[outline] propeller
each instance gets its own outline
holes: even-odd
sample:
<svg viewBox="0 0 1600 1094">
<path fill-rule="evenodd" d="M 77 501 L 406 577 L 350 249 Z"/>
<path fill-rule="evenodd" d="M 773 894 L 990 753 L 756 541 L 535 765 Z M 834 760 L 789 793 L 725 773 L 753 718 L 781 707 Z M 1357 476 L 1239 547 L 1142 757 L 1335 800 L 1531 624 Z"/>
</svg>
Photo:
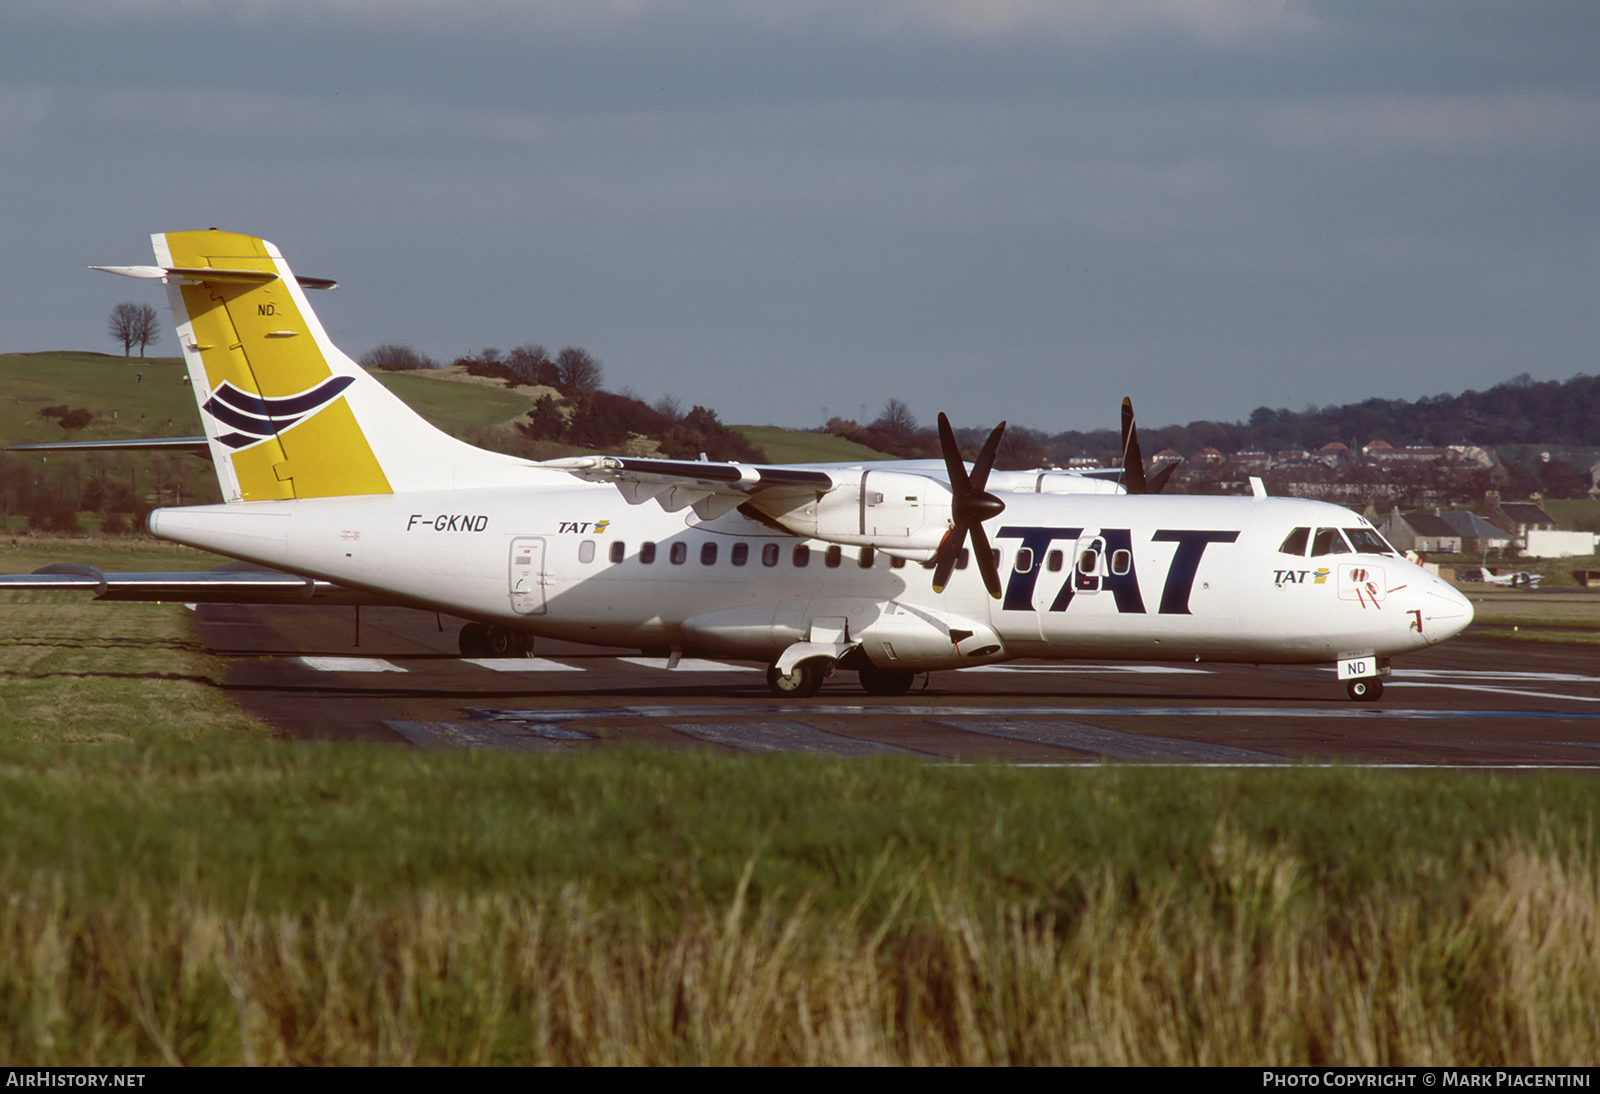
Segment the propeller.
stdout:
<svg viewBox="0 0 1600 1094">
<path fill-rule="evenodd" d="M 1122 481 L 1126 494 L 1153 494 L 1161 492 L 1177 467 L 1176 463 L 1166 463 L 1151 477 L 1147 480 L 1138 439 L 1131 399 L 1127 396 L 1122 400 L 1121 427 L 1123 474 Z"/>
<path fill-rule="evenodd" d="M 1121 408 L 1121 442 L 1123 473 L 1122 483 L 1127 494 L 1146 494 L 1148 490 L 1142 457 L 1138 441 L 1131 398 L 1124 396 Z"/>
<path fill-rule="evenodd" d="M 943 592 L 960 551 L 970 536 L 973 553 L 988 591 L 995 600 L 1002 596 L 1001 585 L 992 550 L 982 524 L 1005 510 L 1004 502 L 984 489 L 1006 426 L 1004 420 L 992 431 L 974 463 L 970 478 L 963 462 L 947 417 L 942 411 L 938 417 L 940 443 L 953 495 L 952 505 L 953 527 L 946 533 L 935 556 L 934 592 Z"/>
</svg>

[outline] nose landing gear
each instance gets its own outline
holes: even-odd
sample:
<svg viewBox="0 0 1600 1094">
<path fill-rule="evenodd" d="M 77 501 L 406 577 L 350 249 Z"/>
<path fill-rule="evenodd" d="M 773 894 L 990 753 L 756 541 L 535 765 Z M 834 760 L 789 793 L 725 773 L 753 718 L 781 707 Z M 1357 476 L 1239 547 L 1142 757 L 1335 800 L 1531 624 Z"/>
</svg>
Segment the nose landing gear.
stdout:
<svg viewBox="0 0 1600 1094">
<path fill-rule="evenodd" d="M 781 673 L 775 663 L 767 668 L 767 682 L 770 689 L 775 695 L 786 698 L 805 698 L 814 695 L 819 689 L 823 680 L 830 672 L 833 663 L 824 658 L 813 658 L 800 662 L 788 673 Z"/>
<path fill-rule="evenodd" d="M 1347 693 L 1350 699 L 1361 702 L 1375 701 L 1380 698 L 1383 692 L 1382 678 L 1375 677 L 1349 679 L 1346 684 Z"/>
</svg>

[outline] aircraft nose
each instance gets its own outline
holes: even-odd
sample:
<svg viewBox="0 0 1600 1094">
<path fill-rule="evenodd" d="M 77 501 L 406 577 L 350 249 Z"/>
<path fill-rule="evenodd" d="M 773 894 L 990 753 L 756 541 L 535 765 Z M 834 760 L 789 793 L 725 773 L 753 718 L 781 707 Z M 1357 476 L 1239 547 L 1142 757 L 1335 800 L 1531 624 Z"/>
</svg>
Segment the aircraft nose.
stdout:
<svg viewBox="0 0 1600 1094">
<path fill-rule="evenodd" d="M 1423 639 L 1430 645 L 1439 643 L 1460 633 L 1473 621 L 1475 609 L 1467 597 L 1450 583 L 1434 577 L 1428 584 L 1420 606 L 1420 627 Z"/>
</svg>

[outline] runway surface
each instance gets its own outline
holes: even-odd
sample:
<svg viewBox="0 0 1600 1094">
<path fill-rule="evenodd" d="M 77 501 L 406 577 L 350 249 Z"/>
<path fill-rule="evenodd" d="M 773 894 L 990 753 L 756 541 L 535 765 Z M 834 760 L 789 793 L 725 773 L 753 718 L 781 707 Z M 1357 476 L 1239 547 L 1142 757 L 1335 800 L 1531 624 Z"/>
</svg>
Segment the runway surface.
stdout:
<svg viewBox="0 0 1600 1094">
<path fill-rule="evenodd" d="M 1600 658 L 1594 648 L 1464 637 L 1398 661 L 1378 703 L 1351 703 L 1330 668 L 1151 663 L 1029 662 L 929 674 L 905 697 L 872 697 L 860 689 L 854 672 L 841 670 L 810 700 L 781 700 L 770 695 L 760 666 L 685 658 L 671 669 L 663 658 L 541 640 L 532 659 L 463 659 L 456 654 L 457 619 L 402 609 L 363 609 L 358 646 L 351 608 L 210 606 L 197 611 L 200 637 L 231 663 L 226 687 L 240 706 L 296 738 L 384 740 L 429 749 L 570 750 L 633 744 L 739 752 L 802 751 L 851 756 L 889 753 L 941 760 L 1061 764 L 1115 762 L 1250 765 L 1317 763 L 1600 770 Z"/>
</svg>

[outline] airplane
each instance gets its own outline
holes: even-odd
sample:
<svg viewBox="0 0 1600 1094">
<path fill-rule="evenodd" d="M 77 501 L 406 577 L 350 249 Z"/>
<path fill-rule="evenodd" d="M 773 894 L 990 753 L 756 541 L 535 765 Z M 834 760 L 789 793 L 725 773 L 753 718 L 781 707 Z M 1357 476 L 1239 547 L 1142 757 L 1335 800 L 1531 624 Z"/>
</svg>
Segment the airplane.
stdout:
<svg viewBox="0 0 1600 1094">
<path fill-rule="evenodd" d="M 1531 588 L 1536 588 L 1542 580 L 1542 574 L 1525 571 L 1510 572 L 1498 575 L 1484 567 L 1477 572 L 1477 576 L 1468 580 L 1476 580 L 1500 586 Z"/>
<path fill-rule="evenodd" d="M 206 435 L 91 445 L 205 452 L 213 460 L 223 503 L 156 509 L 147 520 L 153 535 L 241 560 L 208 574 L 115 574 L 72 563 L 0 578 L 0 588 L 80 588 L 103 600 L 402 605 L 465 617 L 458 644 L 464 656 L 528 655 L 535 636 L 701 657 L 764 663 L 771 691 L 788 698 L 812 696 L 837 669 L 852 670 L 868 694 L 903 695 L 919 673 L 1034 658 L 1334 665 L 1352 700 L 1377 700 L 1392 657 L 1443 642 L 1471 623 L 1473 606 L 1449 584 L 1406 560 L 1360 515 L 1327 502 L 1268 497 L 1257 481 L 1253 497 L 1167 496 L 1145 475 L 1128 400 L 1123 403 L 1124 466 L 1108 477 L 1050 470 L 1007 472 L 992 468 L 1006 423 L 996 426 L 972 464 L 964 463 L 945 415 L 938 417 L 943 461 L 782 466 L 601 455 L 537 462 L 478 449 L 429 425 L 331 343 L 305 295 L 335 282 L 296 276 L 273 243 L 215 229 L 153 235 L 157 266 L 94 268 L 164 282 Z"/>
</svg>

